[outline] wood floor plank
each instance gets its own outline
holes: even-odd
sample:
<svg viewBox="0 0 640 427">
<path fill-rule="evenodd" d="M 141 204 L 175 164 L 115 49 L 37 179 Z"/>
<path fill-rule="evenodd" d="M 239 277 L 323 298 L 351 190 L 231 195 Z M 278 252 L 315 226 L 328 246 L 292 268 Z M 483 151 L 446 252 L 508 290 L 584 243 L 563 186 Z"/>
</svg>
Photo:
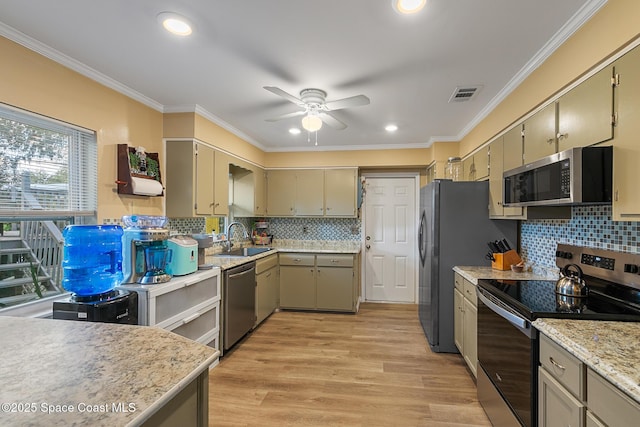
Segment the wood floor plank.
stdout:
<svg viewBox="0 0 640 427">
<path fill-rule="evenodd" d="M 477 400 L 475 385 L 460 355 L 432 353 L 419 324 L 416 305 L 364 303 L 358 314 L 295 312 L 276 312 L 224 357 L 216 368 L 210 372 L 210 387 L 209 406 L 211 426 L 265 426 L 351 426 L 355 427 L 398 426 L 491 426 Z"/>
</svg>

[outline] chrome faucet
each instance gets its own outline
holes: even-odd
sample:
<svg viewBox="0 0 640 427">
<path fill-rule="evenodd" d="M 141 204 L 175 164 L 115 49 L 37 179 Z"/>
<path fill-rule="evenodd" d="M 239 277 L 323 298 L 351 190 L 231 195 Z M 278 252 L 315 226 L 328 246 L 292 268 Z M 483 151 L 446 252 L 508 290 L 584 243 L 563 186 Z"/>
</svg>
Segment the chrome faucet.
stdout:
<svg viewBox="0 0 640 427">
<path fill-rule="evenodd" d="M 231 239 L 231 235 L 230 233 L 231 229 L 234 225 L 238 225 L 242 228 L 243 232 L 243 237 L 244 239 L 248 239 L 250 237 L 248 232 L 246 228 L 243 223 L 237 222 L 233 222 L 228 225 L 226 232 L 227 238 L 227 252 L 231 251 L 232 244 Z"/>
</svg>

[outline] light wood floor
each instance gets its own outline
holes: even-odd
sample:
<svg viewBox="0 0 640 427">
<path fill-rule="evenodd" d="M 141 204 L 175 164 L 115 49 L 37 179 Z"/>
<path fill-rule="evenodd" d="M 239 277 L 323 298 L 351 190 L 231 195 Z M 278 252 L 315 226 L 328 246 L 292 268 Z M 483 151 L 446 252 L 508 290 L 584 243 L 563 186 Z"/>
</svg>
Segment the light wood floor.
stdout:
<svg viewBox="0 0 640 427">
<path fill-rule="evenodd" d="M 377 304 L 364 303 L 357 315 L 349 314 L 290 312 L 275 313 L 223 358 L 218 366 L 210 372 L 209 422 L 211 426 L 414 426 L 491 426 L 476 398 L 476 387 L 460 355 L 431 353 L 418 320 L 416 305 Z"/>
</svg>

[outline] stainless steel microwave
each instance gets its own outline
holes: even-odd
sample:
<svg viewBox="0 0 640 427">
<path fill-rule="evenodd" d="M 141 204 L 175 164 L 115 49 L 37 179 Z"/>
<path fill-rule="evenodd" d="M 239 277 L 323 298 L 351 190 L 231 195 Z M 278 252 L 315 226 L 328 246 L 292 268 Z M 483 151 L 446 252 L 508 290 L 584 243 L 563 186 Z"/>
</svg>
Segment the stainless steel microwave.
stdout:
<svg viewBox="0 0 640 427">
<path fill-rule="evenodd" d="M 598 204 L 610 204 L 612 199 L 612 147 L 585 147 L 573 148 L 544 158 L 526 165 L 507 171 L 503 172 L 504 188 L 503 202 L 505 206 L 532 206 L 555 205 Z"/>
</svg>

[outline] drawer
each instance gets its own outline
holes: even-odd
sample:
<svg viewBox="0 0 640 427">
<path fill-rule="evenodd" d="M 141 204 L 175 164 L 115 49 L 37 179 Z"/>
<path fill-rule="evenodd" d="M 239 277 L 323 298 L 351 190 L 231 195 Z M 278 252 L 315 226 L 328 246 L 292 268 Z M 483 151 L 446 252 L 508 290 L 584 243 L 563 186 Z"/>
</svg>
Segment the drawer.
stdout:
<svg viewBox="0 0 640 427">
<path fill-rule="evenodd" d="M 477 307 L 477 302 L 476 285 L 475 285 L 471 282 L 469 280 L 463 279 L 463 296 L 471 302 L 474 307 Z"/>
<path fill-rule="evenodd" d="M 256 274 L 259 274 L 272 268 L 278 266 L 278 257 L 277 253 L 272 255 L 256 260 Z"/>
<path fill-rule="evenodd" d="M 317 257 L 317 266 L 322 266 L 345 267 L 353 267 L 354 261 L 353 255 L 347 254 L 318 254 Z"/>
<path fill-rule="evenodd" d="M 206 334 L 218 328 L 219 314 L 219 305 L 217 303 L 200 311 L 195 312 L 181 320 L 170 326 L 166 329 L 184 337 L 197 341 Z"/>
<path fill-rule="evenodd" d="M 640 418 L 640 405 L 634 401 L 598 374 L 591 369 L 587 369 L 587 405 L 594 414 L 608 426 L 628 426 L 637 425 Z"/>
<path fill-rule="evenodd" d="M 153 305 L 155 304 L 155 321 L 153 325 L 160 323 L 189 309 L 208 300 L 219 297 L 219 276 L 214 276 L 188 285 L 166 293 L 159 295 L 151 301 L 151 305 L 150 310 L 153 310 Z M 153 319 L 154 313 L 150 313 Z"/>
<path fill-rule="evenodd" d="M 315 255 L 311 254 L 289 253 L 279 253 L 280 261 L 280 265 L 292 265 L 313 266 L 315 262 Z"/>
<path fill-rule="evenodd" d="M 545 335 L 541 333 L 540 338 L 540 363 L 548 372 L 570 392 L 580 400 L 585 401 L 585 365 L 575 357 L 562 348 Z"/>
<path fill-rule="evenodd" d="M 455 288 L 459 290 L 462 294 L 463 290 L 463 285 L 464 279 L 458 272 L 454 273 L 454 282 Z"/>
</svg>

